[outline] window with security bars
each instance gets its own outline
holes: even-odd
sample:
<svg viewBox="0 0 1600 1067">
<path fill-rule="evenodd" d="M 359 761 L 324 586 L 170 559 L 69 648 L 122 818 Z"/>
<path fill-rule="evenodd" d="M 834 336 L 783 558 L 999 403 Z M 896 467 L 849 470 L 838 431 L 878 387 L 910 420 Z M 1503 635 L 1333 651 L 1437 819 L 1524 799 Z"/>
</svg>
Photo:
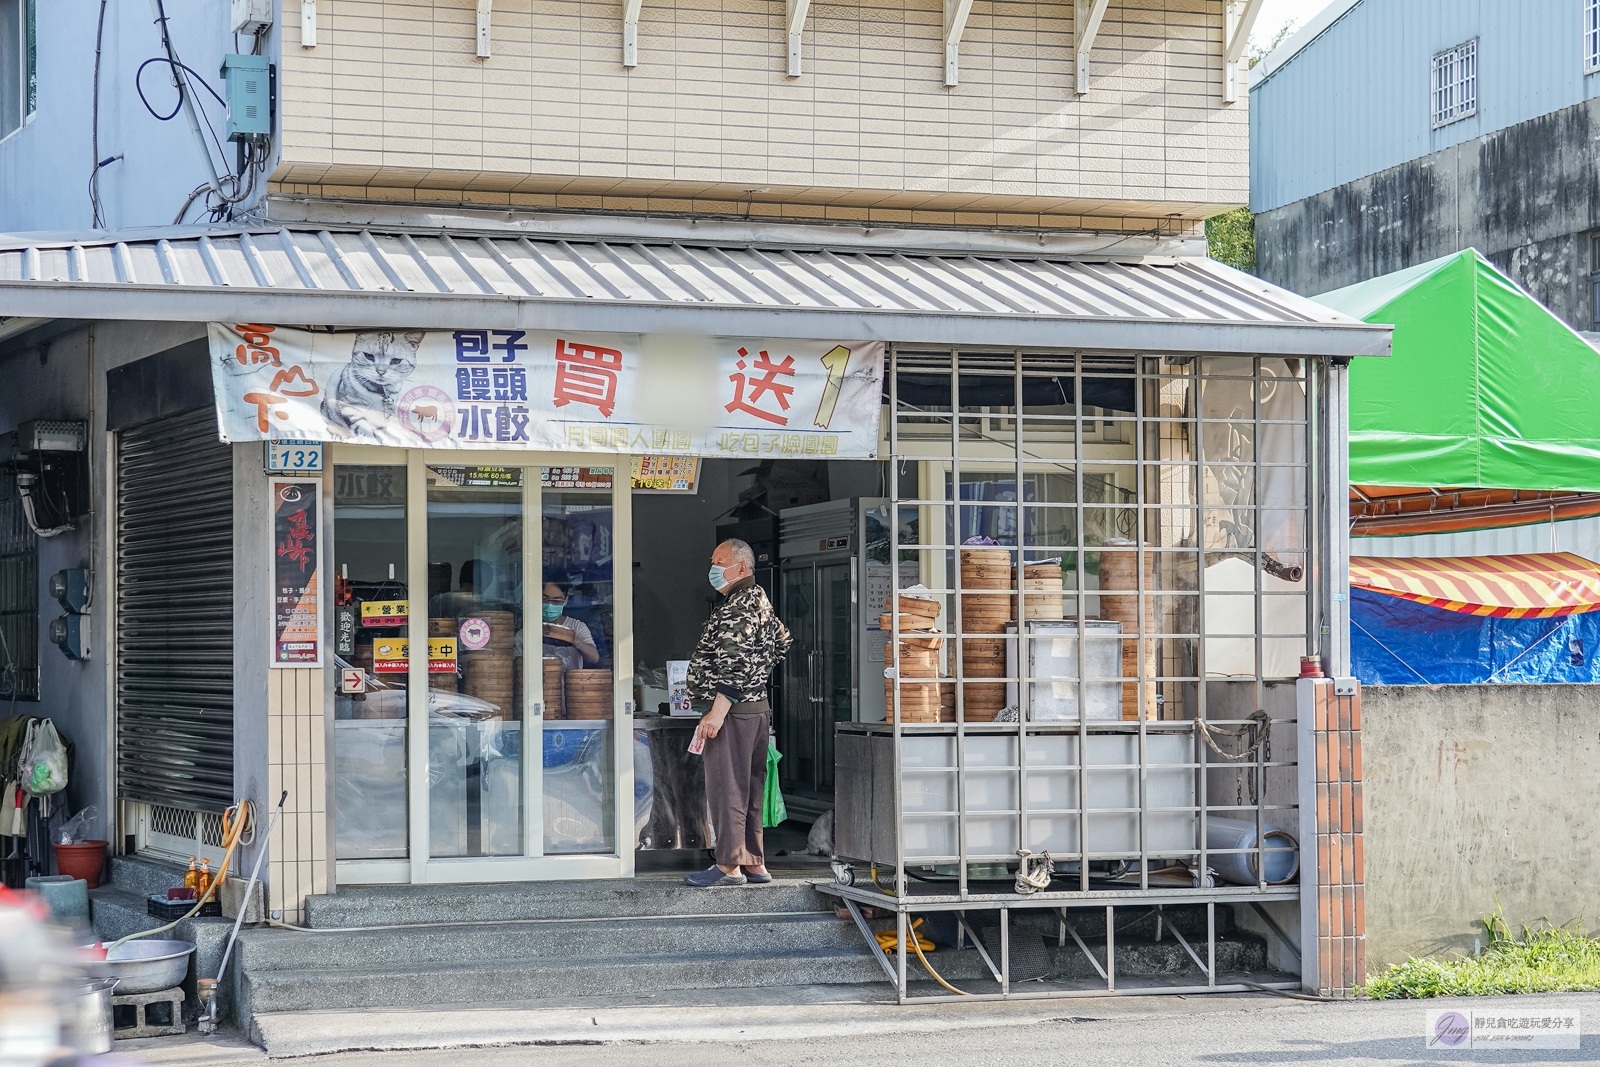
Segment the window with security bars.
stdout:
<svg viewBox="0 0 1600 1067">
<path fill-rule="evenodd" d="M 38 539 L 28 524 L 13 474 L 0 475 L 0 702 L 39 699 L 39 672 Z"/>
<path fill-rule="evenodd" d="M 1437 54 L 1432 59 L 1431 92 L 1431 124 L 1434 129 L 1477 114 L 1477 74 L 1478 40 L 1474 39 Z"/>
<path fill-rule="evenodd" d="M 885 613 L 885 724 L 863 724 L 841 744 L 840 765 L 899 766 L 898 857 L 917 878 L 943 878 L 963 893 L 982 865 L 1014 863 L 1020 849 L 1048 853 L 1074 884 L 1134 892 L 1194 884 L 1190 873 L 1237 859 L 1242 851 L 1219 844 L 1221 829 L 1296 825 L 1296 680 L 1324 619 L 1307 581 L 1314 552 L 1311 403 L 1323 373 L 1301 358 L 926 350 L 890 345 L 888 373 L 895 548 L 915 587 L 896 571 L 884 602 L 867 606 Z M 854 824 L 842 817 L 840 853 L 859 858 L 878 845 L 849 838 Z M 1269 846 L 1241 881 L 1256 880 Z M 888 762 L 886 745 L 900 745 L 900 763 Z M 1261 875 L 1263 887 L 1288 875 Z"/>
<path fill-rule="evenodd" d="M 1583 43 L 1584 53 L 1584 70 L 1587 75 L 1600 70 L 1600 0 L 1585 0 L 1584 5 Z"/>
<path fill-rule="evenodd" d="M 37 96 L 36 47 L 36 0 L 0 0 L 0 138 L 7 136 L 22 126 L 36 111 Z"/>
</svg>

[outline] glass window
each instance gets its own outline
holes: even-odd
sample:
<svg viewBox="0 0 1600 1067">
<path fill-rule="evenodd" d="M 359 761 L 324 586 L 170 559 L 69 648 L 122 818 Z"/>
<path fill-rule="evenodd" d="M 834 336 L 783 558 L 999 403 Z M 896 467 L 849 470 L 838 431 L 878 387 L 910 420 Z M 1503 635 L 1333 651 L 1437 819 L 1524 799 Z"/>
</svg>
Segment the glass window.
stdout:
<svg viewBox="0 0 1600 1067">
<path fill-rule="evenodd" d="M 427 471 L 428 573 L 427 620 L 429 683 L 430 854 L 435 857 L 516 855 L 523 854 L 522 802 L 523 648 L 523 468 L 430 466 Z"/>
<path fill-rule="evenodd" d="M 615 702 L 613 656 L 616 643 L 611 468 L 546 468 L 541 499 L 543 557 L 541 593 L 543 640 L 542 676 L 544 680 L 543 768 L 544 850 L 546 854 L 607 853 L 614 851 L 616 838 L 614 759 Z"/>
<path fill-rule="evenodd" d="M 17 130 L 36 110 L 37 83 L 36 66 L 36 0 L 0 0 L 0 138 Z"/>
<path fill-rule="evenodd" d="M 1477 62 L 1478 40 L 1474 39 L 1435 55 L 1432 61 L 1431 85 L 1432 89 L 1432 125 L 1434 129 L 1477 114 Z"/>
<path fill-rule="evenodd" d="M 335 691 L 335 801 L 338 859 L 404 858 L 408 855 L 408 809 L 406 775 L 406 702 L 409 608 L 407 587 L 406 472 L 403 466 L 340 465 L 334 467 L 335 663 L 339 674 Z"/>
</svg>

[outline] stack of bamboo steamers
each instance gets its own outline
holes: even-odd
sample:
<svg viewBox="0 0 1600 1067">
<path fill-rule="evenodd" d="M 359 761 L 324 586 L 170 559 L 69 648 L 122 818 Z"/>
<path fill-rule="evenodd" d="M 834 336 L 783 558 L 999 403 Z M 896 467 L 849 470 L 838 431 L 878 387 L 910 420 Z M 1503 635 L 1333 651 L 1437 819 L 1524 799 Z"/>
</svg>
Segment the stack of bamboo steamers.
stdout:
<svg viewBox="0 0 1600 1067">
<path fill-rule="evenodd" d="M 489 638 L 484 648 L 473 650 L 460 650 L 463 668 L 463 688 L 466 694 L 496 706 L 502 719 L 514 719 L 519 717 L 517 698 L 517 675 L 515 649 L 515 615 L 506 611 L 481 611 L 476 614 L 488 624 Z M 429 620 L 431 633 L 434 620 Z"/>
<path fill-rule="evenodd" d="M 900 707 L 901 722 L 925 722 L 954 721 L 953 683 L 939 683 L 939 648 L 943 639 L 936 629 L 936 620 L 940 609 L 938 601 L 902 594 L 898 598 L 900 621 L 898 640 L 887 641 L 885 647 L 885 666 L 897 669 L 901 680 Z M 885 676 L 885 705 L 892 720 L 894 704 L 894 681 Z M 880 629 L 889 633 L 893 628 L 893 616 L 887 611 L 879 616 Z"/>
<path fill-rule="evenodd" d="M 961 615 L 960 670 L 964 719 L 970 722 L 993 721 L 1006 704 L 1006 685 L 1005 681 L 985 682 L 972 680 L 989 678 L 1002 679 L 1006 676 L 1006 642 L 1004 631 L 1013 614 L 1011 590 L 1011 551 L 1005 548 L 962 548 L 960 554 Z M 951 676 L 958 674 L 955 648 L 951 645 L 948 665 Z"/>
<path fill-rule="evenodd" d="M 611 718 L 613 707 L 613 672 L 608 669 L 567 670 L 564 674 L 565 719 L 605 720 Z"/>
</svg>

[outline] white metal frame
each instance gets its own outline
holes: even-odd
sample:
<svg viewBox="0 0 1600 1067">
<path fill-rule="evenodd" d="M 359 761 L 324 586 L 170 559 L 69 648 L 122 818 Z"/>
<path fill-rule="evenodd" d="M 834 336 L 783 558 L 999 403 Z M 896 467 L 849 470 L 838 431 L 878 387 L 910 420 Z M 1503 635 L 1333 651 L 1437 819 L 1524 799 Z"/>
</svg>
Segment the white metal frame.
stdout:
<svg viewBox="0 0 1600 1067">
<path fill-rule="evenodd" d="M 633 659 L 631 482 L 628 476 L 629 456 L 618 455 L 611 495 L 613 514 L 614 673 L 613 762 L 614 849 L 610 854 L 544 855 L 542 698 L 542 659 L 525 654 L 522 776 L 524 855 L 516 856 L 434 858 L 430 854 L 429 799 L 428 682 L 426 656 L 413 654 L 408 665 L 407 776 L 409 857 L 400 859 L 338 861 L 338 884 L 446 884 L 631 877 L 634 871 L 632 663 Z M 539 473 L 541 467 L 577 465 L 602 466 L 608 457 L 586 454 L 378 449 L 366 446 L 337 447 L 327 462 L 405 463 L 407 474 L 407 588 L 412 591 L 427 590 L 427 507 L 426 468 L 435 463 L 523 468 L 523 575 L 542 573 L 542 492 Z M 426 637 L 412 622 L 413 644 Z M 327 715 L 332 718 L 335 703 L 329 700 Z M 330 748 L 330 797 L 333 770 Z"/>
<path fill-rule="evenodd" d="M 1584 74 L 1593 74 L 1600 70 L 1600 0 L 1584 0 L 1583 21 Z"/>
<path fill-rule="evenodd" d="M 1430 79 L 1430 114 L 1431 128 L 1437 129 L 1477 114 L 1478 90 L 1478 38 L 1474 38 L 1436 54 L 1432 57 Z"/>
<path fill-rule="evenodd" d="M 915 460 L 924 465 L 916 499 L 901 498 L 898 478 L 891 479 L 891 508 L 915 507 L 924 522 L 914 543 L 901 543 L 897 533 L 893 551 L 914 550 L 924 557 L 931 549 L 952 571 L 950 578 L 929 582 L 933 594 L 948 598 L 950 621 L 946 637 L 955 640 L 955 662 L 948 680 L 955 682 L 955 723 L 930 726 L 905 723 L 900 716 L 901 683 L 896 672 L 886 672 L 893 680 L 893 700 L 887 724 L 893 747 L 893 810 L 895 850 L 891 883 L 880 884 L 874 868 L 871 886 L 851 884 L 848 878 L 823 890 L 841 898 L 871 945 L 877 945 L 859 910 L 862 903 L 889 909 L 895 913 L 898 949 L 894 958 L 875 948 L 875 955 L 902 1003 L 912 997 L 908 982 L 907 929 L 913 913 L 984 911 L 1000 911 L 1000 960 L 989 965 L 1000 990 L 978 996 L 1005 998 L 1101 995 L 1113 993 L 1189 992 L 1239 990 L 1251 987 L 1219 980 L 1216 952 L 1216 904 L 1223 901 L 1255 905 L 1301 901 L 1316 888 L 1315 868 L 1301 867 L 1301 885 L 1277 885 L 1266 882 L 1266 853 L 1279 850 L 1265 843 L 1268 822 L 1301 828 L 1304 781 L 1302 748 L 1294 760 L 1272 759 L 1262 742 L 1274 733 L 1304 726 L 1298 703 L 1294 715 L 1275 717 L 1262 710 L 1251 734 L 1252 720 L 1207 712 L 1208 685 L 1218 677 L 1206 665 L 1208 639 L 1235 635 L 1213 632 L 1206 620 L 1205 556 L 1224 546 L 1208 544 L 1202 515 L 1207 507 L 1240 507 L 1249 512 L 1252 534 L 1244 551 L 1254 559 L 1254 633 L 1237 636 L 1254 638 L 1254 676 L 1238 680 L 1253 683 L 1255 708 L 1267 707 L 1264 685 L 1269 681 L 1287 681 L 1279 675 L 1269 675 L 1265 658 L 1263 596 L 1284 595 L 1266 592 L 1262 575 L 1267 556 L 1260 524 L 1261 509 L 1300 513 L 1304 522 L 1304 561 L 1309 564 L 1321 556 L 1323 565 L 1306 567 L 1303 591 L 1292 595 L 1304 599 L 1304 634 L 1297 635 L 1305 653 L 1315 649 L 1336 674 L 1344 671 L 1347 658 L 1344 605 L 1337 593 L 1330 595 L 1333 576 L 1344 574 L 1341 501 L 1331 486 L 1344 484 L 1344 435 L 1319 432 L 1323 426 L 1343 427 L 1342 396 L 1344 368 L 1336 362 L 1308 361 L 1304 369 L 1305 401 L 1297 417 L 1270 419 L 1264 416 L 1259 386 L 1266 374 L 1261 360 L 1245 356 L 1250 369 L 1220 369 L 1205 358 L 1180 355 L 1163 361 L 1167 366 L 1188 368 L 1179 378 L 1193 383 L 1193 411 L 1176 418 L 1145 410 L 1146 382 L 1164 380 L 1151 365 L 1155 357 L 1135 357 L 1124 371 L 1109 368 L 1098 372 L 1134 378 L 1135 415 L 1118 419 L 1135 429 L 1135 454 L 1131 462 L 1140 474 L 1133 504 L 1142 528 L 1147 508 L 1164 506 L 1145 497 L 1145 466 L 1152 462 L 1167 463 L 1166 458 L 1145 455 L 1145 425 L 1166 422 L 1183 425 L 1193 442 L 1193 458 L 1174 462 L 1193 469 L 1195 499 L 1176 506 L 1195 512 L 1195 544 L 1178 550 L 1196 556 L 1195 634 L 1175 636 L 1193 640 L 1194 670 L 1175 675 L 1158 665 L 1155 678 L 1144 677 L 1142 651 L 1147 641 L 1163 639 L 1163 631 L 1146 631 L 1144 600 L 1161 591 L 1146 588 L 1145 555 L 1166 549 L 1159 544 L 1147 548 L 1143 533 L 1137 536 L 1135 582 L 1139 605 L 1136 629 L 1129 635 L 1137 638 L 1137 677 L 1126 676 L 1125 668 L 1115 680 L 1136 685 L 1136 720 L 1092 723 L 1084 714 L 1064 727 L 1077 737 L 1077 851 L 1055 858 L 1078 864 L 1072 892 L 1046 890 L 1027 896 L 982 892 L 969 885 L 969 853 L 966 827 L 965 738 L 980 734 L 1017 736 L 1017 810 L 1018 844 L 1029 842 L 1029 801 L 1025 786 L 1030 771 L 1027 740 L 1031 733 L 1061 732 L 1062 724 L 1033 726 L 1029 712 L 1029 656 L 1024 652 L 1026 627 L 1018 628 L 1017 675 L 1003 680 L 1017 683 L 1019 714 L 1016 722 L 968 722 L 965 714 L 963 653 L 962 588 L 958 559 L 963 532 L 960 520 L 962 456 L 972 454 L 963 444 L 962 422 L 988 419 L 960 400 L 961 378 L 966 372 L 999 375 L 1002 364 L 1014 380 L 1013 416 L 1002 413 L 995 417 L 1014 421 L 1015 437 L 1010 439 L 1010 463 L 1016 478 L 1017 575 L 1026 554 L 1023 482 L 1028 458 L 1052 462 L 1028 451 L 1025 432 L 1024 367 L 1029 354 L 1021 350 L 980 353 L 969 369 L 960 350 L 951 350 L 947 367 L 927 369 L 929 374 L 949 374 L 951 389 L 950 411 L 903 409 L 899 399 L 900 374 L 905 365 L 899 345 L 889 346 L 890 452 L 894 464 Z M 903 806 L 902 738 L 924 732 L 947 733 L 953 729 L 955 735 L 953 812 L 936 811 L 940 817 L 955 816 L 957 852 L 952 856 L 924 857 L 913 862 L 958 865 L 955 879 L 947 891 L 915 892 L 908 878 L 906 853 L 902 847 L 908 815 Z M 1009 958 L 1009 917 L 1012 910 L 1059 909 L 1063 948 L 1073 909 L 1104 909 L 1107 927 L 1104 967 L 1072 929 L 1073 938 L 1103 979 L 1104 986 L 1059 988 L 1033 993 L 1017 993 L 1012 986 Z M 1114 948 L 1115 908 L 1165 906 L 1172 904 L 1204 905 L 1207 917 L 1207 950 L 1204 960 L 1186 940 L 1183 947 L 1205 978 L 1203 985 L 1117 987 Z M 1138 790 L 1139 850 L 1135 853 L 1098 852 L 1090 846 L 1088 738 L 1094 734 L 1137 734 L 1137 761 L 1115 769 L 1137 774 Z M 1062 371 L 1074 379 L 1074 413 L 1069 416 L 1032 415 L 1041 422 L 1052 418 L 1072 428 L 1076 488 L 1070 508 L 1075 514 L 1076 530 L 1069 546 L 1034 544 L 1034 552 L 1063 549 L 1076 556 L 1075 611 L 1078 634 L 1085 634 L 1088 585 L 1085 579 L 1085 554 L 1091 550 L 1085 523 L 1084 465 L 1092 460 L 1083 450 L 1086 364 L 1096 360 L 1095 353 L 1060 353 Z M 1207 424 L 1225 426 L 1231 422 L 1252 426 L 1249 505 L 1222 504 L 1204 499 L 1204 472 L 1207 464 L 1228 464 L 1228 456 L 1214 457 L 1204 442 Z M 1147 738 L 1157 733 L 1191 734 L 1192 762 L 1183 765 L 1195 775 L 1196 793 L 1191 807 L 1152 809 L 1146 792 Z M 1193 856 L 1194 887 L 1157 887 L 1150 880 L 1151 858 L 1171 853 L 1151 851 L 1144 824 L 1147 810 L 1195 812 L 1196 846 L 1183 854 Z M 1262 490 L 1263 463 L 1278 466 L 1260 455 L 1263 425 L 1271 422 L 1287 428 L 1298 437 L 1300 459 L 1291 465 L 1302 468 L 1309 477 L 1300 500 L 1268 505 Z M 1196 702 L 1193 719 L 1148 720 L 1144 715 L 1146 687 L 1174 684 L 1193 685 Z M 1251 409 L 1249 415 L 1207 413 L 1201 387 L 1212 376 L 1250 379 Z M 1213 849 L 1207 841 L 1207 814 L 1254 819 L 1257 845 L 1249 848 Z M 1259 882 L 1252 886 L 1229 887 L 1208 885 L 1209 856 L 1225 853 L 1250 855 Z M 1232 765 L 1249 772 L 1254 794 L 1248 804 L 1208 795 L 1208 771 Z M 1250 736 L 1257 738 L 1242 763 L 1214 762 L 1207 752 L 1209 744 L 1198 723 L 1236 733 L 1241 748 Z M 1138 881 L 1101 887 L 1091 884 L 1090 862 L 1105 859 L 1137 862 Z M 900 423 L 904 420 L 949 424 L 948 456 L 932 445 L 933 437 L 906 439 Z M 1296 791 L 1274 803 L 1269 797 L 1268 771 L 1298 767 Z M 1089 708 L 1087 685 L 1091 679 L 1084 637 L 1075 642 L 1079 660 L 1076 676 L 1079 709 Z M 930 491 L 928 465 L 950 472 L 949 490 Z M 895 632 L 899 630 L 898 573 L 896 569 L 889 607 Z M 1017 605 L 1016 618 L 1025 619 L 1026 587 L 1019 580 L 1012 590 Z M 1302 953 L 1269 916 L 1266 923 L 1296 956 Z M 979 467 L 1000 466 L 980 448 Z M 1301 981 L 1273 982 L 1273 988 L 1295 988 Z M 1302 837 L 1302 850 L 1314 850 L 1314 843 Z M 987 852 L 979 852 L 980 860 L 992 860 Z M 1111 766 L 1096 765 L 1102 772 Z"/>
</svg>

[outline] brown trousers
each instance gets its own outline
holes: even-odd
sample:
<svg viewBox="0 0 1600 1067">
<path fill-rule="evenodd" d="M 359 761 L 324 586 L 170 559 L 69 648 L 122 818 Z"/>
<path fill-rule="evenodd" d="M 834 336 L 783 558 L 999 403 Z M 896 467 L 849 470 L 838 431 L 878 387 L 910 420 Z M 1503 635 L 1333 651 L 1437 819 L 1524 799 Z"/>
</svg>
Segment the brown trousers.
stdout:
<svg viewBox="0 0 1600 1067">
<path fill-rule="evenodd" d="M 707 800 L 715 836 L 715 861 L 720 867 L 764 866 L 763 831 L 762 823 L 769 742 L 770 707 L 766 701 L 735 704 L 715 737 L 706 740 L 703 755 Z"/>
</svg>

